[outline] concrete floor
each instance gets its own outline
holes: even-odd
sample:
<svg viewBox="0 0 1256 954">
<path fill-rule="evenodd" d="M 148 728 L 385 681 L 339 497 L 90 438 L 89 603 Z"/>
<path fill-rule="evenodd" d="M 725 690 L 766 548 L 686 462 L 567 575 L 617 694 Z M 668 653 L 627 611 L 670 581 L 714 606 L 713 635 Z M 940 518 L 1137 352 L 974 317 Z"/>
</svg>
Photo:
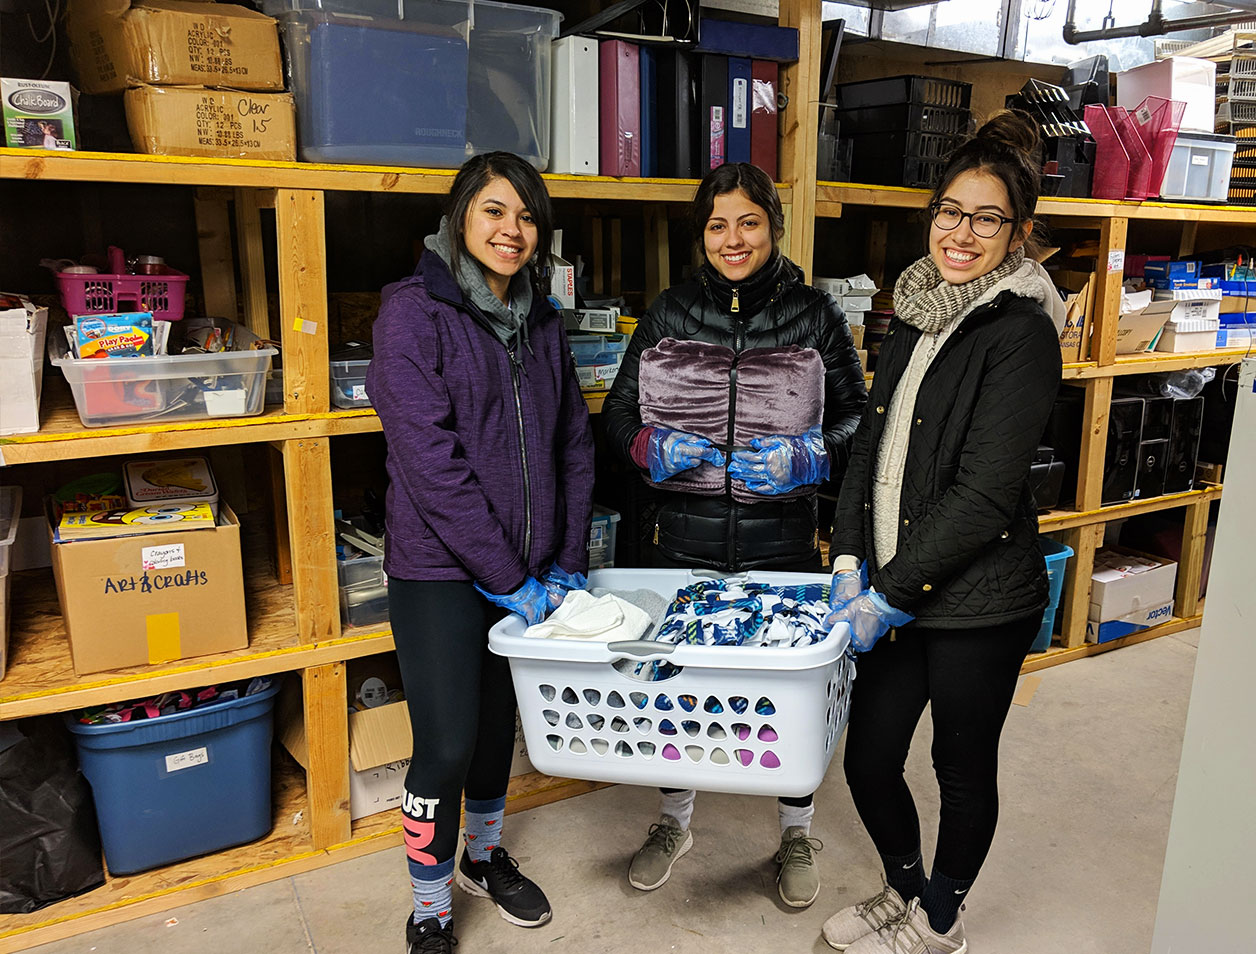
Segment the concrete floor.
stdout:
<svg viewBox="0 0 1256 954">
<path fill-rule="evenodd" d="M 972 954 L 1145 954 L 1150 944 L 1198 635 L 1194 630 L 1048 670 L 1028 707 L 1012 707 L 1002 745 L 1002 819 L 989 860 L 968 901 L 965 918 Z M 628 887 L 624 870 L 657 810 L 654 790 L 618 786 L 507 818 L 507 842 L 525 872 L 545 888 L 556 912 L 552 923 L 527 931 L 501 921 L 491 903 L 454 892 L 460 952 L 528 954 L 535 952 L 825 952 L 818 929 L 833 910 L 870 894 L 878 885 L 879 861 L 856 816 L 841 774 L 839 752 L 818 798 L 813 834 L 822 840 L 823 889 L 815 906 L 799 912 L 785 907 L 776 896 L 772 858 L 779 837 L 773 799 L 701 794 L 693 823 L 695 844 L 663 888 L 647 895 Z M 410 902 L 403 851 L 395 849 L 40 947 L 39 954 L 203 954 L 214 951 L 277 954 L 403 954 L 402 921 Z M 929 727 L 924 721 L 907 768 L 930 847 L 935 834 L 937 795 L 928 755 Z"/>
</svg>

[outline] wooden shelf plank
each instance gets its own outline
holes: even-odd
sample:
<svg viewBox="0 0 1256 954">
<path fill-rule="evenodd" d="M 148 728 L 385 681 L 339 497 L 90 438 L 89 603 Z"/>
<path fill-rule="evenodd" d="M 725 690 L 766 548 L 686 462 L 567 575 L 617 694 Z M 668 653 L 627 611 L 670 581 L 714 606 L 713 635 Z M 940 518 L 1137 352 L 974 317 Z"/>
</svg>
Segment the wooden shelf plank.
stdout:
<svg viewBox="0 0 1256 954">
<path fill-rule="evenodd" d="M 1045 652 L 1028 657 L 1021 668 L 1021 673 L 1026 674 L 1078 659 L 1087 657 L 1198 627 L 1201 623 L 1204 615 L 1200 614 L 1184 618 L 1175 617 L 1163 623 L 1145 630 L 1101 644 L 1087 643 L 1071 648 L 1063 648 L 1055 647 Z"/>
<path fill-rule="evenodd" d="M 1205 500 L 1219 499 L 1222 492 L 1221 485 L 1208 485 L 1183 493 L 1166 495 L 1105 506 L 1100 508 L 1086 511 L 1053 510 L 1039 516 L 1039 532 L 1048 533 L 1084 526 L 1103 523 L 1113 520 L 1192 504 Z"/>
<path fill-rule="evenodd" d="M 1062 376 L 1064 380 L 1075 380 L 1135 374 L 1140 374 L 1224 365 L 1237 364 L 1254 351 L 1249 348 L 1234 348 L 1185 353 L 1150 352 L 1116 356 L 1114 364 L 1103 366 L 1090 362 L 1069 364 L 1064 367 Z"/>
<path fill-rule="evenodd" d="M 0 916 L 0 954 L 13 954 L 46 943 L 297 874 L 402 844 L 402 832 L 397 811 L 384 812 L 355 821 L 350 839 L 321 851 L 314 849 L 309 830 L 308 805 L 303 771 L 285 752 L 275 758 L 273 773 L 275 830 L 261 841 L 129 877 L 108 877 L 104 887 L 32 914 Z M 533 773 L 511 778 L 507 798 L 507 815 L 606 787 L 604 783 L 559 779 Z"/>
<path fill-rule="evenodd" d="M 0 179 L 103 182 L 336 191 L 355 191 L 439 195 L 448 193 L 457 170 L 402 167 L 155 156 L 132 154 L 54 151 L 0 148 Z M 693 196 L 698 180 L 595 177 L 545 174 L 547 186 L 553 198 L 661 202 L 689 202 Z M 792 187 L 778 184 L 778 192 L 783 203 L 792 202 Z"/>
</svg>

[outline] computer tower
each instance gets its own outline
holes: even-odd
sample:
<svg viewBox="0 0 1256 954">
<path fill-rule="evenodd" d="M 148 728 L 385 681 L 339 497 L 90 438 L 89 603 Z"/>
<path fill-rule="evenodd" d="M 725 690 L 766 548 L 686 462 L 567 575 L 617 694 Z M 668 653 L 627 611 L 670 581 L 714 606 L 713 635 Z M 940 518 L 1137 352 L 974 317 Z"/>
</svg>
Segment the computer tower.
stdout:
<svg viewBox="0 0 1256 954">
<path fill-rule="evenodd" d="M 1060 492 L 1055 506 L 1063 508 L 1072 507 L 1075 503 L 1080 449 L 1082 437 L 1084 406 L 1084 390 L 1072 387 L 1063 387 L 1052 409 L 1041 443 L 1052 448 L 1054 462 L 1060 466 Z M 1042 505 L 1042 498 L 1038 498 L 1038 504 Z"/>
<path fill-rule="evenodd" d="M 1135 485 L 1135 497 L 1141 499 L 1164 495 L 1169 454 L 1169 439 L 1162 440 L 1141 441 L 1138 446 L 1138 469 Z"/>
<path fill-rule="evenodd" d="M 1056 508 L 1059 504 L 1066 466 L 1064 461 L 1054 459 L 1054 448 L 1042 444 L 1038 450 L 1030 469 L 1030 483 L 1037 509 L 1041 511 L 1048 511 Z"/>
<path fill-rule="evenodd" d="M 1101 497 L 1101 501 L 1104 505 L 1128 501 L 1134 497 L 1140 468 L 1140 448 L 1145 400 L 1140 397 L 1118 397 L 1111 400 Z"/>
<path fill-rule="evenodd" d="M 1204 416 L 1204 397 L 1197 398 L 1174 401 L 1172 425 L 1169 438 L 1164 493 L 1189 492 L 1193 487 Z"/>
</svg>

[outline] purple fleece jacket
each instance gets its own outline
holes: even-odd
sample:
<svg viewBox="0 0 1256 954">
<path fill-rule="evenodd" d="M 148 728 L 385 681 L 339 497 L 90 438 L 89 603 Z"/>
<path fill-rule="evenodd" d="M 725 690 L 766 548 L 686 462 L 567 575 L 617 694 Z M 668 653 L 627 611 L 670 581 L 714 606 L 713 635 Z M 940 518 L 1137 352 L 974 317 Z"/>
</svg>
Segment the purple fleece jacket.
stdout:
<svg viewBox="0 0 1256 954">
<path fill-rule="evenodd" d="M 531 351 L 525 348 L 516 369 L 509 353 L 466 301 L 442 259 L 428 250 L 411 278 L 386 288 L 373 332 L 374 356 L 367 374 L 367 388 L 388 442 L 387 534 L 384 570 L 391 577 L 422 581 L 473 580 L 491 593 L 509 594 L 554 562 L 567 571 L 586 573 L 594 471 L 591 428 L 560 317 L 548 302 L 537 295 L 527 322 Z"/>
</svg>

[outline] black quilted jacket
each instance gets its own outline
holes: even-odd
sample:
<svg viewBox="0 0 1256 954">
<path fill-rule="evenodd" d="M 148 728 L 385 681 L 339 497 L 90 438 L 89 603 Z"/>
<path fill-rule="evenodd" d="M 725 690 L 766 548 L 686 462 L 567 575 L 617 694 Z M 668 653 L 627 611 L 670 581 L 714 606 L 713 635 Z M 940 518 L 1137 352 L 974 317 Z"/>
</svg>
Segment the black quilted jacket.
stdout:
<svg viewBox="0 0 1256 954">
<path fill-rule="evenodd" d="M 851 461 L 841 490 L 831 552 L 867 559 L 872 584 L 894 606 L 911 612 L 925 628 L 964 628 L 1013 621 L 1043 610 L 1048 599 L 1045 563 L 1039 547 L 1036 509 L 1029 483 L 1029 469 L 1059 387 L 1062 360 L 1053 323 L 1036 301 L 1005 291 L 967 316 L 930 364 L 919 391 L 902 485 L 897 554 L 884 568 L 876 565 L 873 542 L 872 477 L 891 398 L 922 332 L 896 319 L 892 322 L 881 348 L 869 402 L 855 437 Z"/>
<path fill-rule="evenodd" d="M 602 411 L 608 442 L 631 464 L 630 446 L 642 427 L 639 405 L 638 370 L 641 353 L 666 337 L 725 345 L 739 352 L 746 349 L 795 345 L 818 350 L 825 368 L 824 438 L 834 486 L 840 481 L 849 457 L 849 444 L 867 400 L 863 374 L 845 316 L 830 294 L 804 284 L 801 269 L 785 260 L 778 287 L 770 290 L 770 300 L 755 313 L 749 313 L 743 295 L 741 315 L 729 311 L 728 290 L 709 279 L 706 269 L 697 277 L 663 292 L 640 321 Z M 664 554 L 677 562 L 732 571 L 770 564 L 801 562 L 814 555 L 818 546 L 815 495 L 779 501 L 767 497 L 755 504 L 738 503 L 727 491 L 719 497 L 660 491 L 655 540 Z"/>
</svg>

